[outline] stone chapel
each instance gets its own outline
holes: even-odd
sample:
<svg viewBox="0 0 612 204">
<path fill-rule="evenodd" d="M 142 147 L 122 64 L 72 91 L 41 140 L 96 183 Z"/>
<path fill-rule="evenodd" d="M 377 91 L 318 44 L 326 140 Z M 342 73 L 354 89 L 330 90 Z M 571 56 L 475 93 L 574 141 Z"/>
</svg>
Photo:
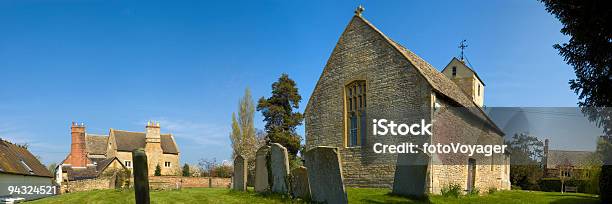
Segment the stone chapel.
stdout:
<svg viewBox="0 0 612 204">
<path fill-rule="evenodd" d="M 361 15 L 361 11 L 357 11 L 342 33 L 318 80 L 305 110 L 305 135 L 306 150 L 319 146 L 337 146 L 341 160 L 341 169 L 345 185 L 355 187 L 389 187 L 393 185 L 396 168 L 401 162 L 402 158 L 396 154 L 375 154 L 372 149 L 374 143 L 396 144 L 400 142 L 433 143 L 504 144 L 503 133 L 483 110 L 485 84 L 474 70 L 466 65 L 465 61 L 454 58 L 441 72 L 411 51 L 389 38 Z M 484 192 L 491 187 L 499 190 L 510 189 L 509 170 L 509 154 L 498 154 L 488 157 L 478 155 L 470 156 L 459 154 L 426 154 L 426 173 L 413 175 L 421 178 L 428 193 L 439 194 L 442 187 L 452 184 L 460 184 L 465 191 L 477 188 Z M 420 137 L 390 136 L 375 136 L 372 132 L 372 120 L 381 118 L 392 120 L 401 123 L 414 124 L 424 119 L 432 124 L 432 135 Z"/>
</svg>

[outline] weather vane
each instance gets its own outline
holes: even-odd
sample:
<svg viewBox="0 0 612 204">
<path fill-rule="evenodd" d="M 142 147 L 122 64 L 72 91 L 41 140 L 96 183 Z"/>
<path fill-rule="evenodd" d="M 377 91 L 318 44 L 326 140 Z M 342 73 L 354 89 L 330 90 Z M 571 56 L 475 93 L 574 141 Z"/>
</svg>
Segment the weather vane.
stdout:
<svg viewBox="0 0 612 204">
<path fill-rule="evenodd" d="M 460 57 L 461 61 L 464 61 L 464 52 L 465 48 L 467 48 L 468 47 L 467 42 L 465 39 L 461 41 L 459 47 L 461 50 L 461 55 Z"/>
</svg>

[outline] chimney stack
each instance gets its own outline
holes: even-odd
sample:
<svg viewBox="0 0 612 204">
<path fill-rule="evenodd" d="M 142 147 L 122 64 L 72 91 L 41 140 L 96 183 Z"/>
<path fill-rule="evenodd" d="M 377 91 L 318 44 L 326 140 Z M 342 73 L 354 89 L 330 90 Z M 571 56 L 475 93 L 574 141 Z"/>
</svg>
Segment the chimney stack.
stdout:
<svg viewBox="0 0 612 204">
<path fill-rule="evenodd" d="M 542 161 L 544 168 L 545 174 L 547 173 L 546 170 L 548 167 L 547 168 L 547 163 L 549 147 L 549 139 L 545 139 L 544 143 L 543 152 L 543 156 Z"/>
<path fill-rule="evenodd" d="M 72 122 L 71 129 L 71 139 L 72 137 L 71 151 L 69 157 L 66 161 L 66 163 L 70 164 L 74 167 L 86 167 L 88 159 L 87 158 L 86 148 L 85 133 L 85 127 L 84 123 L 78 124 L 80 123 Z"/>
<path fill-rule="evenodd" d="M 148 121 L 146 128 L 146 142 L 149 143 L 160 143 L 161 138 L 160 137 L 160 126 L 159 122 Z"/>
</svg>

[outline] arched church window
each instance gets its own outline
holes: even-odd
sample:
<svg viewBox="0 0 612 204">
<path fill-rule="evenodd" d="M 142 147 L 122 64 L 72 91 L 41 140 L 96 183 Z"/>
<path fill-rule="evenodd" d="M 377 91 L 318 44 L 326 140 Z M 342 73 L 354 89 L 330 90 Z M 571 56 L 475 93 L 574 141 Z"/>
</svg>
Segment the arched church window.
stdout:
<svg viewBox="0 0 612 204">
<path fill-rule="evenodd" d="M 349 83 L 345 88 L 346 105 L 347 126 L 346 124 L 347 130 L 346 145 L 350 147 L 360 146 L 363 142 L 363 139 L 366 134 L 367 121 L 366 109 L 367 105 L 366 88 L 366 83 L 363 79 Z"/>
</svg>

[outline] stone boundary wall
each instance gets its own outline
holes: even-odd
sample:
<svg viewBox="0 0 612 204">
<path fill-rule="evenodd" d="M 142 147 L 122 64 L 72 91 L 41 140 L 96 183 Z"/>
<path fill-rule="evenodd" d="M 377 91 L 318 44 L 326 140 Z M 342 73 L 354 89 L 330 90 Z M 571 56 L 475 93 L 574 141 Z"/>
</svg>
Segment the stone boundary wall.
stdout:
<svg viewBox="0 0 612 204">
<path fill-rule="evenodd" d="M 210 187 L 217 188 L 227 188 L 231 182 L 231 178 L 222 178 L 212 177 L 214 178 L 206 177 L 192 177 L 170 176 L 154 176 L 149 178 L 149 183 L 152 189 L 162 190 L 169 189 L 176 189 L 177 187 L 188 188 L 206 188 Z"/>
<path fill-rule="evenodd" d="M 169 176 L 154 176 L 149 178 L 151 189 L 158 190 L 163 190 L 176 189 L 177 187 L 188 188 L 206 188 L 210 187 L 215 188 L 228 188 L 231 182 L 231 178 L 220 178 L 214 177 L 209 180 L 209 177 L 191 177 Z M 114 185 L 112 177 L 88 179 L 64 182 L 61 186 L 60 193 L 68 193 L 85 191 L 109 189 L 113 189 Z M 133 185 L 133 178 L 130 178 L 130 185 Z"/>
<path fill-rule="evenodd" d="M 112 179 L 110 178 L 112 177 L 107 177 L 103 178 L 88 179 L 72 181 L 65 182 L 62 184 L 60 192 L 63 194 L 64 193 L 68 193 L 86 191 L 94 190 L 109 189 L 114 188 L 114 184 Z"/>
</svg>

